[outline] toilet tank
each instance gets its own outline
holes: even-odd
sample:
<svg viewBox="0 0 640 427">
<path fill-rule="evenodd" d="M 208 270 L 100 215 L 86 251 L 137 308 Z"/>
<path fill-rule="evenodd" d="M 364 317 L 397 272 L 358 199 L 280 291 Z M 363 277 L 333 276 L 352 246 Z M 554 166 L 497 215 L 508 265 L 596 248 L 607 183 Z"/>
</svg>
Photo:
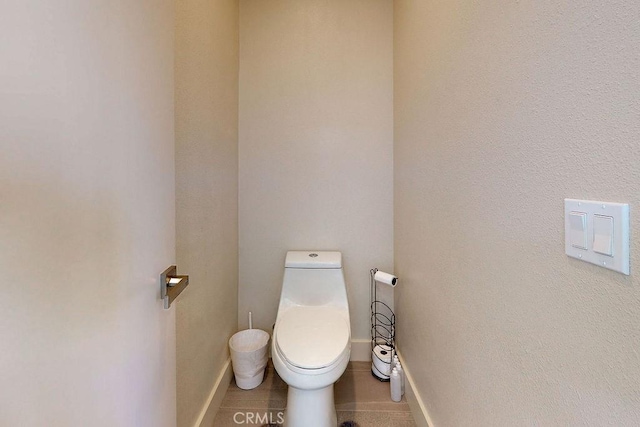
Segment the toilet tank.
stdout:
<svg viewBox="0 0 640 427">
<path fill-rule="evenodd" d="M 281 296 L 280 305 L 306 305 L 310 306 L 329 305 L 348 308 L 346 288 L 342 266 L 341 252 L 323 251 L 289 251 L 286 256 L 285 267 Z"/>
</svg>

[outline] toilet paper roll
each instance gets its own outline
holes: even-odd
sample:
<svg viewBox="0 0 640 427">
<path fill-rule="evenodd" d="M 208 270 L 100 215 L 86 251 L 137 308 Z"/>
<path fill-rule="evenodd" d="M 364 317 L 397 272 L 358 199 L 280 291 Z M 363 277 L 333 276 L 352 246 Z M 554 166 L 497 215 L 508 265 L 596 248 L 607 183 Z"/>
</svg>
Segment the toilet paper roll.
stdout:
<svg viewBox="0 0 640 427">
<path fill-rule="evenodd" d="M 390 374 L 390 367 L 392 351 L 391 347 L 384 345 L 375 345 L 372 356 L 373 365 L 377 371 L 381 374 L 386 378 L 388 378 Z"/>
<path fill-rule="evenodd" d="M 378 371 L 378 369 L 372 363 L 372 373 L 380 380 L 384 381 L 388 381 L 390 377 L 390 375 L 384 375 Z"/>
<path fill-rule="evenodd" d="M 395 287 L 397 283 L 397 277 L 391 274 L 380 271 L 376 271 L 374 278 L 378 282 L 390 285 L 393 287 Z"/>
</svg>

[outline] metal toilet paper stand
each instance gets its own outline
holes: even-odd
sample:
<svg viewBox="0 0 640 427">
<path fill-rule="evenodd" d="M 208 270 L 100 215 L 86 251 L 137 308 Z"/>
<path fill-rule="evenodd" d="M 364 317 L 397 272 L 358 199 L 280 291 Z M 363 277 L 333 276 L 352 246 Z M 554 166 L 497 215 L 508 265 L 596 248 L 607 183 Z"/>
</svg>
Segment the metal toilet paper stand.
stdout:
<svg viewBox="0 0 640 427">
<path fill-rule="evenodd" d="M 392 309 L 385 303 L 377 299 L 377 282 L 375 278 L 378 269 L 375 268 L 370 271 L 370 294 L 371 326 L 372 375 L 377 379 L 384 382 L 390 381 L 390 366 L 393 355 L 395 351 L 395 315 Z M 395 279 L 392 285 L 395 286 Z"/>
</svg>

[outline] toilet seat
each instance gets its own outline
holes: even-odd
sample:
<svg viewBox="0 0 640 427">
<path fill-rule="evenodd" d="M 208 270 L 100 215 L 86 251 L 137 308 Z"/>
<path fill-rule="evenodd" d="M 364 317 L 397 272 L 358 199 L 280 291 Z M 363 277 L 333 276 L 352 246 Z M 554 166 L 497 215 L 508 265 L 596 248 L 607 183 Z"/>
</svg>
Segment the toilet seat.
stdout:
<svg viewBox="0 0 640 427">
<path fill-rule="evenodd" d="M 297 306 L 289 309 L 282 313 L 277 323 L 274 335 L 275 343 L 280 354 L 289 364 L 298 368 L 312 370 L 321 369 L 330 366 L 338 360 L 349 347 L 350 331 L 349 323 L 343 311 L 335 307 L 321 306 Z"/>
</svg>

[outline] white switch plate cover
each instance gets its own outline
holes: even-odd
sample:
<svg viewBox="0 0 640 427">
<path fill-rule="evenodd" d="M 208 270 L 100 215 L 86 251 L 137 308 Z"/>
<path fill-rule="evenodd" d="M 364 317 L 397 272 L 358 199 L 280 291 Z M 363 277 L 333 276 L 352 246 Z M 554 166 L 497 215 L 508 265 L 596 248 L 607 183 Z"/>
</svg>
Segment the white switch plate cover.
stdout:
<svg viewBox="0 0 640 427">
<path fill-rule="evenodd" d="M 565 199 L 564 213 L 565 217 L 565 252 L 568 256 L 628 275 L 630 274 L 629 263 L 629 204 L 571 199 Z M 593 221 L 595 215 L 600 215 L 613 217 L 614 226 L 613 235 L 613 256 L 609 256 L 593 251 L 594 232 Z M 581 212 L 587 214 L 587 250 L 572 247 L 570 239 L 569 216 L 570 212 Z"/>
</svg>

